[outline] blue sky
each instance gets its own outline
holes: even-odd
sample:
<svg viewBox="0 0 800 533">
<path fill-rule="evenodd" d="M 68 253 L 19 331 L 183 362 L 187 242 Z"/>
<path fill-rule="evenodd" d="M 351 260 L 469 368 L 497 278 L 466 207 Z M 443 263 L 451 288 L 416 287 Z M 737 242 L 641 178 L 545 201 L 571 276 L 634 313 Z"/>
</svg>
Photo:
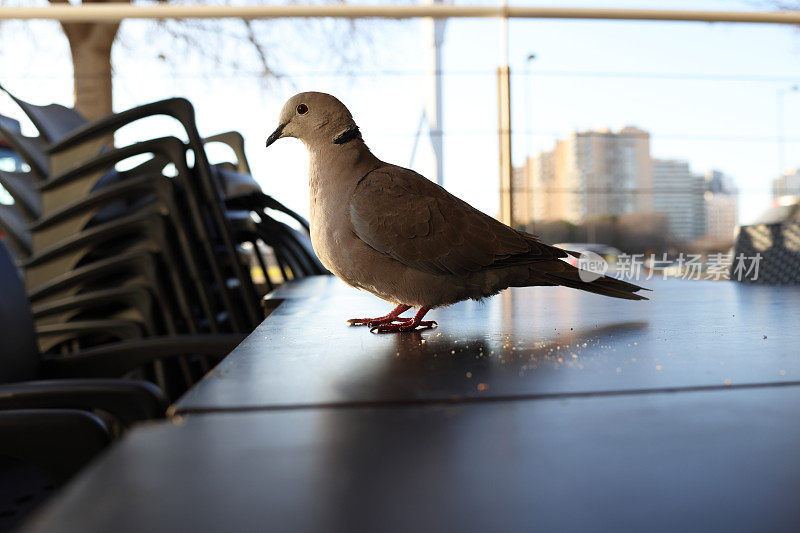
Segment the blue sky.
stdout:
<svg viewBox="0 0 800 533">
<path fill-rule="evenodd" d="M 651 132 L 654 157 L 687 159 L 698 173 L 714 167 L 733 176 L 741 190 L 741 213 L 744 221 L 757 215 L 769 201 L 769 182 L 778 172 L 777 93 L 800 81 L 800 31 L 785 26 L 652 22 L 512 20 L 510 26 L 515 162 L 521 162 L 529 150 L 547 149 L 575 129 L 636 125 Z M 350 107 L 374 153 L 388 161 L 408 166 L 418 120 L 426 97 L 426 53 L 420 21 L 368 22 L 369 49 L 354 75 L 342 71 L 315 48 L 309 28 L 291 21 L 258 24 L 259 31 L 274 32 L 280 68 L 292 81 L 266 84 L 248 72 L 230 73 L 211 68 L 190 53 L 174 67 L 155 60 L 155 43 L 142 44 L 148 22 L 130 21 L 124 24 L 122 46 L 115 46 L 115 107 L 121 109 L 168 96 L 185 95 L 195 103 L 201 134 L 238 128 L 245 136 L 252 168 L 267 191 L 302 212 L 307 212 L 307 155 L 300 141 L 283 140 L 265 151 L 264 140 L 273 129 L 283 100 L 299 90 L 320 90 L 336 94 Z M 490 214 L 497 210 L 496 68 L 501 50 L 499 21 L 478 19 L 448 21 L 444 53 L 445 187 Z M 33 102 L 71 102 L 71 70 L 65 41 L 51 22 L 4 25 L 0 58 L 0 79 L 11 89 Z M 669 3 L 642 0 L 607 3 L 587 1 L 569 3 L 574 6 L 713 9 L 755 9 L 755 3 L 728 1 L 673 1 Z M 800 92 L 784 92 L 786 166 L 800 166 Z M 156 128 L 160 136 L 173 127 L 162 120 L 122 133 L 121 139 L 132 139 Z M 431 169 L 430 151 L 423 139 L 413 167 L 424 174 Z M 232 43 L 226 53 L 247 65 L 249 52 Z M 7 99 L 1 99 L 0 114 L 20 115 Z M 529 66 L 525 60 L 531 52 L 538 56 Z M 529 5 L 552 5 L 545 2 L 512 2 Z"/>
</svg>

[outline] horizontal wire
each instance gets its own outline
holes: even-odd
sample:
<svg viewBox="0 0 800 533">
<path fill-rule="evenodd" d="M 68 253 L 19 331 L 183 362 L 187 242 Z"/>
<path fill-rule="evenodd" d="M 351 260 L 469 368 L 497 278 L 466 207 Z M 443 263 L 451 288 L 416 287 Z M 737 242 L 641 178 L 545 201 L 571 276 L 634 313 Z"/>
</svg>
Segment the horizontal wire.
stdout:
<svg viewBox="0 0 800 533">
<path fill-rule="evenodd" d="M 691 134 L 676 133 L 664 134 L 655 133 L 639 134 L 610 133 L 586 131 L 559 131 L 525 130 L 513 129 L 512 134 L 517 135 L 552 137 L 567 137 L 576 133 L 580 136 L 609 136 L 613 138 L 625 137 L 635 139 L 666 140 L 687 140 L 707 142 L 758 142 L 773 143 L 782 142 L 787 144 L 800 142 L 800 137 L 770 136 L 734 136 Z M 435 137 L 497 135 L 497 129 L 483 129 L 479 130 L 454 130 L 434 131 L 424 136 L 428 137 Z M 368 135 L 378 137 L 415 137 L 417 133 L 395 132 L 373 132 Z"/>
<path fill-rule="evenodd" d="M 619 195 L 617 196 L 630 195 L 678 195 L 705 196 L 705 190 L 701 191 L 671 190 L 641 189 L 634 188 L 626 189 L 609 189 L 601 188 L 579 189 L 562 188 L 554 189 L 547 188 L 545 189 L 521 187 L 511 187 L 516 192 L 523 192 L 535 194 L 577 194 L 581 195 L 590 194 Z M 746 192 L 764 192 L 765 188 L 737 188 L 736 192 L 731 194 L 713 193 L 721 197 L 736 197 L 739 193 Z"/>
</svg>

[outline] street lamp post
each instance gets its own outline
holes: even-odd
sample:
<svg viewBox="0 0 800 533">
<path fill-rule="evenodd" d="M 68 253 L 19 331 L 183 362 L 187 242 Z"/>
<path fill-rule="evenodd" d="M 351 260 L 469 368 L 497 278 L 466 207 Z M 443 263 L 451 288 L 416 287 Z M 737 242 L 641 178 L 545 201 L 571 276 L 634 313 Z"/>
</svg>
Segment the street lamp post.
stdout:
<svg viewBox="0 0 800 533">
<path fill-rule="evenodd" d="M 536 54 L 530 53 L 526 59 L 526 73 L 525 77 L 526 107 L 526 120 L 527 152 L 525 158 L 525 163 L 523 167 L 524 175 L 525 192 L 528 200 L 530 203 L 531 231 L 535 231 L 534 225 L 536 220 L 534 209 L 535 203 L 533 199 L 534 190 L 530 183 L 529 174 L 532 170 L 530 163 L 533 151 L 532 126 L 533 122 L 532 115 L 532 91 L 531 87 L 532 83 L 531 77 L 532 73 L 531 68 L 531 64 L 536 58 Z"/>
<path fill-rule="evenodd" d="M 532 101 L 531 86 L 532 82 L 531 77 L 532 74 L 531 67 L 532 62 L 537 58 L 536 54 L 530 53 L 526 59 L 526 74 L 525 78 L 526 104 L 526 129 L 528 142 L 527 143 L 527 156 L 530 157 L 533 145 L 532 140 Z"/>
</svg>

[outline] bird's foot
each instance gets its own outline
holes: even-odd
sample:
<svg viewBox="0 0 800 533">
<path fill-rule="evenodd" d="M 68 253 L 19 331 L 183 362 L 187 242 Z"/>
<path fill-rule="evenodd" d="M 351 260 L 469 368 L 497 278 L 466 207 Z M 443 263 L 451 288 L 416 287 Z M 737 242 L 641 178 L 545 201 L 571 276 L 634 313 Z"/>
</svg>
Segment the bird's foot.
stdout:
<svg viewBox="0 0 800 533">
<path fill-rule="evenodd" d="M 409 321 L 414 319 L 408 318 L 402 318 L 398 316 L 407 310 L 411 307 L 399 304 L 396 308 L 386 315 L 374 318 L 355 318 L 347 320 L 351 326 L 361 326 L 366 325 L 371 327 L 380 325 L 389 324 L 396 321 Z"/>
<path fill-rule="evenodd" d="M 348 322 L 351 326 L 367 326 L 371 327 L 380 325 L 389 324 L 396 322 L 403 322 L 411 319 L 410 318 L 394 317 L 387 316 L 372 318 L 359 318 L 349 319 Z"/>
<path fill-rule="evenodd" d="M 402 332 L 415 331 L 423 329 L 431 329 L 436 327 L 439 325 L 434 321 L 416 321 L 413 319 L 404 319 L 401 321 L 397 321 L 393 323 L 385 323 L 376 325 L 369 330 L 373 333 Z"/>
<path fill-rule="evenodd" d="M 423 321 L 422 319 L 429 310 L 428 308 L 422 307 L 413 317 L 408 319 L 396 318 L 390 323 L 384 323 L 371 327 L 370 331 L 374 333 L 399 332 L 403 332 L 414 331 L 418 329 L 425 329 L 437 327 L 436 321 Z"/>
<path fill-rule="evenodd" d="M 371 318 L 356 318 L 348 319 L 347 322 L 352 326 L 372 326 L 372 325 L 385 323 L 390 320 L 385 317 Z"/>
</svg>

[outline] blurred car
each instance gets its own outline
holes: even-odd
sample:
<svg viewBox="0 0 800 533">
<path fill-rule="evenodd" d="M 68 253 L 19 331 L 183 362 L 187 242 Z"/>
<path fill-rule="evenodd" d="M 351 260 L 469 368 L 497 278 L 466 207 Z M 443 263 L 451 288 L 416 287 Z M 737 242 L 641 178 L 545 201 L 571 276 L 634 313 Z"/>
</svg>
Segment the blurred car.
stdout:
<svg viewBox="0 0 800 533">
<path fill-rule="evenodd" d="M 750 225 L 767 224 L 776 224 L 780 223 L 800 220 L 800 197 L 788 195 L 776 198 L 772 201 L 772 205 L 759 215 Z"/>
<path fill-rule="evenodd" d="M 0 136 L 0 171 L 6 171 L 10 172 L 23 170 L 23 162 L 19 155 L 13 150 L 4 137 Z M 16 131 L 20 131 L 20 122 L 11 118 L 0 114 L 0 122 L 5 128 Z M 10 194 L 0 184 L 0 205 L 12 205 L 14 201 Z M 6 238 L 4 231 L 0 228 L 0 240 Z"/>
<path fill-rule="evenodd" d="M 12 150 L 8 142 L 0 135 L 0 170 L 7 171 L 18 171 L 22 170 L 23 162 L 19 155 Z M 0 124 L 7 129 L 15 131 L 20 131 L 20 122 L 7 116 L 0 115 Z"/>
</svg>

